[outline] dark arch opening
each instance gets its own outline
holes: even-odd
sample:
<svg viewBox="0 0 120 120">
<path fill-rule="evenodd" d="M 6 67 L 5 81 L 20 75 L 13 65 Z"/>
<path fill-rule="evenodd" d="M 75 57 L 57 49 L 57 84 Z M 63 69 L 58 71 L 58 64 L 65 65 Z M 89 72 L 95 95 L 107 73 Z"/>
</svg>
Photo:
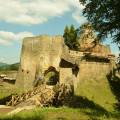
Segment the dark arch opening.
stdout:
<svg viewBox="0 0 120 120">
<path fill-rule="evenodd" d="M 59 83 L 59 73 L 56 69 L 55 67 L 51 66 L 46 70 L 45 70 L 44 74 L 44 78 L 47 85 L 56 85 L 57 83 L 58 81 Z"/>
<path fill-rule="evenodd" d="M 74 63 L 73 65 L 72 63 L 67 61 L 63 59 L 61 59 L 60 66 L 60 67 L 65 68 L 70 68 L 74 67 Z"/>
</svg>

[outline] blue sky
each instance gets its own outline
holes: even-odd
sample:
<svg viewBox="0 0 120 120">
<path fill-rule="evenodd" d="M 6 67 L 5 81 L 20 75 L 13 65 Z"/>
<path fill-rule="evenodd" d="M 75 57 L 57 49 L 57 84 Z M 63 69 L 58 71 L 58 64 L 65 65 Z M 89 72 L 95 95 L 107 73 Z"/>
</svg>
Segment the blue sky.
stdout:
<svg viewBox="0 0 120 120">
<path fill-rule="evenodd" d="M 82 9 L 85 7 L 79 4 L 79 0 L 29 0 L 22 0 L 18 1 L 14 0 L 6 0 L 6 3 L 2 0 L 0 0 L 0 50 L 0 62 L 5 62 L 10 64 L 12 63 L 19 62 L 21 49 L 22 45 L 22 39 L 25 37 L 38 35 L 42 34 L 57 35 L 62 35 L 65 27 L 67 25 L 71 25 L 71 24 L 75 25 L 76 28 L 86 21 L 86 20 L 82 15 Z M 109 42 L 105 42 L 105 44 L 110 44 L 112 49 L 113 53 L 118 54 L 118 49 L 116 45 Z"/>
</svg>

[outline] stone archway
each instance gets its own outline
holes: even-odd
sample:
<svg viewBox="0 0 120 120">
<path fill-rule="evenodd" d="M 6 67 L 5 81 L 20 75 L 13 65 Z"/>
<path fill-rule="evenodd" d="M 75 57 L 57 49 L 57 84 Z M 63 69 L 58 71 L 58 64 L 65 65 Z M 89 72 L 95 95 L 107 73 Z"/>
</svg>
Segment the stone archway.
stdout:
<svg viewBox="0 0 120 120">
<path fill-rule="evenodd" d="M 45 69 L 44 75 L 44 79 L 47 85 L 56 85 L 57 83 L 58 81 L 59 83 L 59 73 L 56 69 L 55 67 L 51 66 L 46 70 Z"/>
</svg>

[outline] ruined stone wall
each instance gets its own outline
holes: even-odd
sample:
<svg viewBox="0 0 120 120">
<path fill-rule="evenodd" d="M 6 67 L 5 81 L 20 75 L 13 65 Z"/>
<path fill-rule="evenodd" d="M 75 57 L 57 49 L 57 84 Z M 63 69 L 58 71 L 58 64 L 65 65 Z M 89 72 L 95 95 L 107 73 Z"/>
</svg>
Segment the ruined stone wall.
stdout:
<svg viewBox="0 0 120 120">
<path fill-rule="evenodd" d="M 79 70 L 77 76 L 73 74 L 72 68 L 61 68 L 60 71 L 60 77 L 59 75 L 60 79 L 60 84 L 72 85 L 72 87 L 73 85 L 75 92 L 77 88 L 77 84 L 79 80 Z"/>
<path fill-rule="evenodd" d="M 63 38 L 61 36 L 57 36 L 53 37 L 47 36 L 44 35 L 44 36 L 33 37 L 29 38 L 25 38 L 23 41 L 23 45 L 21 55 L 21 59 L 19 71 L 17 76 L 16 85 L 22 87 L 26 89 L 28 88 L 32 88 L 33 87 L 33 83 L 35 79 L 37 72 L 37 77 L 39 77 L 43 75 L 45 70 L 46 70 L 51 66 L 55 67 L 57 71 L 58 70 L 59 72 L 59 65 L 61 58 L 63 43 Z"/>
<path fill-rule="evenodd" d="M 99 85 L 101 81 L 102 83 L 101 79 L 105 78 L 108 73 L 109 75 L 110 69 L 110 63 L 104 63 L 100 62 L 102 63 L 98 62 L 81 62 L 79 66 L 79 74 L 80 72 L 79 77 L 79 82 L 82 83 L 88 82 L 91 81 L 92 83 L 92 79 L 94 82 L 95 80 L 97 84 L 97 81 Z"/>
<path fill-rule="evenodd" d="M 81 62 L 79 67 L 80 69 L 79 74 L 79 78 L 74 86 L 77 86 L 75 87 L 74 88 L 74 92 L 76 96 L 82 96 L 90 100 L 95 102 L 96 104 L 100 104 L 103 108 L 105 105 L 107 110 L 112 109 L 112 107 L 116 101 L 115 97 L 112 92 L 111 89 L 109 82 L 107 78 L 107 74 L 109 74 L 111 66 L 110 63 L 91 62 Z"/>
<path fill-rule="evenodd" d="M 94 86 L 99 85 L 101 85 L 107 78 L 107 76 L 110 72 L 110 67 L 111 67 L 110 63 L 106 63 L 94 62 L 81 62 L 79 66 L 79 79 L 76 80 L 78 81 L 74 84 L 77 84 L 75 85 L 76 87 L 75 89 L 78 93 L 77 89 L 81 87 L 82 86 L 86 86 L 84 85 L 90 84 Z"/>
<path fill-rule="evenodd" d="M 84 96 L 89 99 L 95 101 L 95 103 L 101 103 L 101 101 L 105 104 L 110 102 L 108 98 L 114 98 L 110 89 L 109 84 L 107 78 L 107 74 L 113 69 L 115 61 L 114 59 L 112 60 L 109 56 L 110 51 L 109 48 L 103 45 L 99 45 L 94 48 L 91 52 L 89 50 L 87 54 L 84 52 L 73 51 L 69 50 L 67 46 L 64 43 L 63 37 L 61 36 L 56 36 L 52 37 L 50 36 L 42 35 L 42 36 L 26 38 L 23 41 L 21 56 L 20 66 L 17 77 L 16 84 L 17 87 L 26 90 L 33 88 L 35 80 L 40 77 L 43 77 L 45 71 L 52 67 L 59 73 L 59 81 L 60 83 L 71 84 L 74 86 L 75 95 L 78 96 Z M 86 56 L 89 52 L 91 54 L 87 57 L 92 57 L 88 59 L 87 60 Z M 111 102 L 112 104 L 116 101 L 113 99 Z M 95 56 L 95 60 L 93 59 Z M 103 59 L 102 61 L 100 60 Z"/>
<path fill-rule="evenodd" d="M 72 70 L 71 68 L 60 68 L 60 84 L 68 84 L 73 81 L 73 77 Z"/>
<path fill-rule="evenodd" d="M 53 37 L 45 35 L 40 35 L 42 36 L 24 38 L 23 43 L 21 55 L 21 59 L 19 71 L 17 76 L 16 85 L 22 87 L 26 89 L 31 88 L 34 86 L 34 82 L 36 78 L 43 77 L 44 75 L 44 71 L 48 69 L 51 66 L 55 68 L 57 70 L 56 71 L 60 72 L 60 82 L 65 80 L 68 76 L 75 80 L 74 81 L 74 85 L 76 89 L 77 85 L 78 84 L 82 82 L 89 82 L 89 80 L 93 80 L 93 81 L 97 80 L 99 81 L 103 76 L 105 77 L 106 76 L 108 71 L 109 71 L 110 64 L 102 62 L 103 63 L 97 62 L 89 62 L 84 61 L 83 63 L 82 58 L 84 57 L 84 53 L 83 52 L 73 51 L 69 50 L 67 46 L 64 43 L 63 37 L 61 36 L 55 36 Z M 79 77 L 74 76 L 72 72 L 72 67 L 70 69 L 68 68 L 59 68 L 61 67 L 60 64 L 62 59 L 72 64 L 73 65 L 71 66 L 77 65 L 79 68 Z"/>
<path fill-rule="evenodd" d="M 100 44 L 96 44 L 93 48 L 90 49 L 91 52 L 97 53 L 106 54 L 106 55 L 111 54 L 111 51 L 109 46 L 106 46 L 99 43 Z"/>
</svg>

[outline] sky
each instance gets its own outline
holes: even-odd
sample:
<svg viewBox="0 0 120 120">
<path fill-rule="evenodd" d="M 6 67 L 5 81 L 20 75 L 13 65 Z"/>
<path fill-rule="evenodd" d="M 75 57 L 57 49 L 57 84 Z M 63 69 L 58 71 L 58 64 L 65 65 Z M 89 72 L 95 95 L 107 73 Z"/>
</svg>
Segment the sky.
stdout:
<svg viewBox="0 0 120 120">
<path fill-rule="evenodd" d="M 43 34 L 54 35 L 63 35 L 64 29 L 67 24 L 68 26 L 72 24 L 77 28 L 82 24 L 86 22 L 86 18 L 82 15 L 82 10 L 85 8 L 79 2 L 79 0 L 0 0 L 0 62 L 2 62 L 10 64 L 15 63 L 20 61 L 20 57 L 22 44 L 22 39 L 25 37 L 30 37 L 39 35 Z M 110 42 L 110 38 L 103 44 L 110 44 L 113 53 L 117 55 L 119 51 L 118 50 L 117 45 L 114 44 Z"/>
</svg>

